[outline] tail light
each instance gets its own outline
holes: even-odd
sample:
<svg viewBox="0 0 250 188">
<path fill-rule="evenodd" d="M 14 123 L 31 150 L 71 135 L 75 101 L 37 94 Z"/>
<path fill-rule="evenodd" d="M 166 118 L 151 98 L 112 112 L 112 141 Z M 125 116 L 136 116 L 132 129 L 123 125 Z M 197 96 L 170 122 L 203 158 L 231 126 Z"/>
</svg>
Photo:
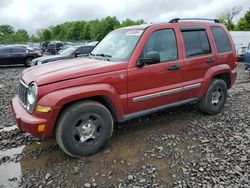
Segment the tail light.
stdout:
<svg viewBox="0 0 250 188">
<path fill-rule="evenodd" d="M 42 52 L 40 51 L 35 51 L 35 53 L 39 56 L 43 56 Z"/>
<path fill-rule="evenodd" d="M 238 64 L 236 56 L 238 54 L 234 53 L 233 59 L 233 63 L 231 64 L 233 64 L 233 68 L 236 68 Z"/>
</svg>

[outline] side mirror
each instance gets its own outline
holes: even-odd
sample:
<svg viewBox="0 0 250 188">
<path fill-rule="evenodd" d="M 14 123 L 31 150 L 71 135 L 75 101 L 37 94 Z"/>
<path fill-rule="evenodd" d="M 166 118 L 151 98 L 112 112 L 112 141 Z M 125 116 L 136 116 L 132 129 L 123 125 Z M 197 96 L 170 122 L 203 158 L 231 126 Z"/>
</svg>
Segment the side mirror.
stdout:
<svg viewBox="0 0 250 188">
<path fill-rule="evenodd" d="M 140 67 L 144 66 L 146 63 L 146 65 L 155 64 L 160 62 L 160 56 L 159 52 L 155 51 L 150 51 L 152 52 L 148 52 L 145 56 L 144 58 L 140 58 L 138 62 L 137 61 L 137 66 Z"/>
</svg>

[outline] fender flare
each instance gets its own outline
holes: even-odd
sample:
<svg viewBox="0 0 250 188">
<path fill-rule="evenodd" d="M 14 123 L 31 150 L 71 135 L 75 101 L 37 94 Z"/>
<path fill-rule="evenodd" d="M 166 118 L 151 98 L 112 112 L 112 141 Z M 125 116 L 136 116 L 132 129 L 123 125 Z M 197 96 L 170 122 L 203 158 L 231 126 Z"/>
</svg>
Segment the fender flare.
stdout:
<svg viewBox="0 0 250 188">
<path fill-rule="evenodd" d="M 230 75 L 231 74 L 231 70 L 229 65 L 225 64 L 221 65 L 219 65 L 209 68 L 204 77 L 202 86 L 200 90 L 199 97 L 203 97 L 206 93 L 214 77 L 221 74 L 225 74 L 225 73 Z M 230 78 L 231 80 L 231 75 Z"/>
</svg>

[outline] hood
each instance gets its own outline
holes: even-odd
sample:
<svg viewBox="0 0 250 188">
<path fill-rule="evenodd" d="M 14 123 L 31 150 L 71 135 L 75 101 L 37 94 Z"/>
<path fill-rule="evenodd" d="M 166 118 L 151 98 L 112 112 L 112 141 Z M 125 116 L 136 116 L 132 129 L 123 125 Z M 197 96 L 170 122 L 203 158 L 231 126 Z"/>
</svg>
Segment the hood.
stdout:
<svg viewBox="0 0 250 188">
<path fill-rule="evenodd" d="M 60 81 L 62 80 L 66 80 L 80 77 L 87 76 L 113 71 L 125 69 L 127 67 L 127 63 L 125 62 L 114 62 L 98 60 L 94 59 L 82 58 L 74 58 L 76 59 L 63 60 L 59 62 L 51 62 L 53 63 L 44 64 L 32 67 L 24 70 L 21 77 L 22 79 L 27 85 L 34 81 L 35 81 L 38 86 Z"/>
<path fill-rule="evenodd" d="M 33 61 L 38 62 L 39 61 L 43 62 L 43 61 L 47 62 L 48 61 L 59 60 L 65 58 L 65 56 L 59 55 L 54 55 L 50 56 L 45 56 L 34 59 Z"/>
<path fill-rule="evenodd" d="M 52 56 L 47 56 L 40 60 L 43 64 L 44 63 L 51 61 L 59 60 L 67 58 L 69 56 L 61 55 L 56 55 Z"/>
</svg>

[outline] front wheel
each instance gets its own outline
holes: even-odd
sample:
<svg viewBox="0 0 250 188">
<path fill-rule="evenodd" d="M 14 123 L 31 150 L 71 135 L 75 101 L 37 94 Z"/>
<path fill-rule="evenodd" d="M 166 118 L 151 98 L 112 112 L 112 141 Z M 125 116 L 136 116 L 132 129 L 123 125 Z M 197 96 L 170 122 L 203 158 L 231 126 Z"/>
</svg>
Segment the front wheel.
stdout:
<svg viewBox="0 0 250 188">
<path fill-rule="evenodd" d="M 33 58 L 30 58 L 30 57 L 25 60 L 25 65 L 30 67 L 32 62 Z"/>
<path fill-rule="evenodd" d="M 101 104 L 94 101 L 83 101 L 77 102 L 67 108 L 62 112 L 60 116 L 57 124 L 56 135 L 56 139 L 58 143 L 62 150 L 71 156 L 76 157 L 91 155 L 99 151 L 101 148 L 111 136 L 113 131 L 113 119 L 111 114 L 107 108 Z"/>
<path fill-rule="evenodd" d="M 227 86 L 224 80 L 220 79 L 214 79 L 210 85 L 205 96 L 198 102 L 198 107 L 200 110 L 201 111 L 207 114 L 211 115 L 219 113 L 222 109 L 227 99 Z"/>
</svg>

